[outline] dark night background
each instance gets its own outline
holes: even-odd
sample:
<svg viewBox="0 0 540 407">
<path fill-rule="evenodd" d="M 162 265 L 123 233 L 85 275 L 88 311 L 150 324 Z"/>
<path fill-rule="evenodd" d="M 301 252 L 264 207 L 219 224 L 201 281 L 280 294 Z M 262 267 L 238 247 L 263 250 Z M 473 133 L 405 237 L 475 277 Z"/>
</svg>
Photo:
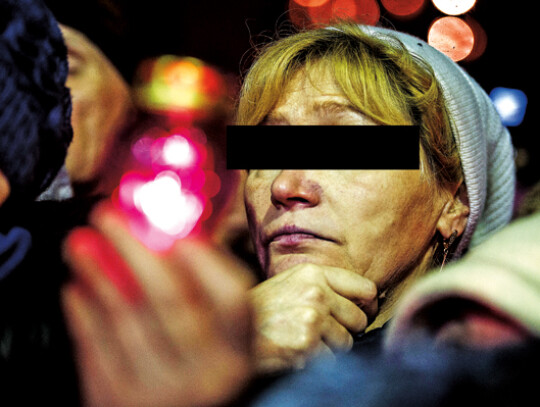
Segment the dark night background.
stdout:
<svg viewBox="0 0 540 407">
<path fill-rule="evenodd" d="M 196 57 L 219 68 L 239 81 L 241 72 L 248 66 L 252 41 L 259 44 L 262 38 L 272 37 L 277 29 L 287 26 L 288 0 L 238 0 L 234 1 L 206 0 L 179 1 L 165 0 L 154 0 L 145 2 L 122 0 L 114 0 L 124 4 L 120 14 L 127 27 L 128 41 L 119 52 L 138 59 L 166 54 Z M 473 9 L 466 14 L 478 22 L 487 34 L 487 46 L 483 55 L 474 61 L 460 63 L 481 84 L 488 93 L 495 87 L 518 88 L 527 94 L 528 104 L 525 120 L 520 126 L 510 128 L 515 145 L 520 152 L 519 159 L 518 178 L 523 185 L 528 186 L 540 180 L 540 168 L 533 124 L 537 101 L 532 92 L 536 68 L 536 36 L 531 29 L 537 25 L 537 13 L 531 9 L 532 2 L 500 0 L 478 0 Z M 381 12 L 381 22 L 424 39 L 433 20 L 444 15 L 433 6 L 431 0 L 427 0 L 421 13 L 411 20 L 399 20 L 386 11 L 378 0 Z M 60 8 L 74 8 L 85 19 L 85 11 L 81 11 L 84 4 L 95 0 L 47 0 L 45 2 L 61 4 Z M 85 23 L 94 26 L 98 23 L 87 17 Z M 108 3 L 113 0 L 101 0 Z"/>
<path fill-rule="evenodd" d="M 257 42 L 261 35 L 272 36 L 287 20 L 288 0 L 239 0 L 232 2 L 213 0 L 204 0 L 185 2 L 175 2 L 164 0 L 154 0 L 134 7 L 132 11 L 136 27 L 136 41 L 140 54 L 151 55 L 170 53 L 197 57 L 237 76 L 246 66 L 246 54 L 251 48 L 250 40 Z M 522 183 L 529 185 L 539 179 L 538 152 L 536 146 L 536 134 L 531 123 L 536 112 L 536 99 L 532 93 L 533 73 L 535 69 L 536 35 L 531 34 L 537 13 L 530 9 L 532 3 L 523 1 L 478 0 L 474 8 L 467 13 L 481 25 L 487 34 L 487 46 L 483 55 L 475 61 L 460 64 L 488 91 L 498 86 L 521 89 L 528 95 L 528 108 L 522 125 L 510 129 L 517 148 L 527 150 L 528 164 L 519 168 L 518 177 Z M 381 3 L 381 20 L 386 21 L 397 28 L 425 39 L 430 24 L 434 19 L 444 15 L 428 0 L 421 14 L 409 21 L 400 20 L 387 13 Z"/>
</svg>

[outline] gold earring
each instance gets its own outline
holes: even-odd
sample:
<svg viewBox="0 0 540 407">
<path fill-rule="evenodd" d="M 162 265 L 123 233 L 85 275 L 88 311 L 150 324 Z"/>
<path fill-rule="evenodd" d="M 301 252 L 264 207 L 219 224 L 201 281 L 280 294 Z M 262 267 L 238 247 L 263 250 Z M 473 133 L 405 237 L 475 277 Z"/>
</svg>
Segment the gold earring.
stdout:
<svg viewBox="0 0 540 407">
<path fill-rule="evenodd" d="M 441 272 L 445 263 L 451 246 L 455 240 L 457 236 L 457 232 L 458 231 L 454 230 L 451 236 L 443 241 L 443 258 L 439 272 L 440 270 Z"/>
</svg>

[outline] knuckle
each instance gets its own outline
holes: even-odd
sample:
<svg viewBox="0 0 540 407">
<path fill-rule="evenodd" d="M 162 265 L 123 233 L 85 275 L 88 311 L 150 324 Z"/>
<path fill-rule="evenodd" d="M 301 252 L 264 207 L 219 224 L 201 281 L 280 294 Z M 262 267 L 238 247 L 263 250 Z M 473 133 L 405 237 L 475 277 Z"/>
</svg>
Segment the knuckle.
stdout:
<svg viewBox="0 0 540 407">
<path fill-rule="evenodd" d="M 308 287 L 303 291 L 303 298 L 308 302 L 317 304 L 319 303 L 323 303 L 325 299 L 325 290 L 320 286 L 316 285 L 312 285 Z"/>
<path fill-rule="evenodd" d="M 305 353 L 304 352 L 313 350 L 317 346 L 320 341 L 320 337 L 312 332 L 310 331 L 306 331 L 299 335 L 298 335 L 297 339 L 293 347 L 297 352 Z"/>
<path fill-rule="evenodd" d="M 292 338 L 291 348 L 294 349 L 295 353 L 313 349 L 321 340 L 321 332 L 324 320 L 324 316 L 316 309 L 307 307 L 302 309 L 298 319 L 299 323 L 293 338 Z"/>
<path fill-rule="evenodd" d="M 322 320 L 322 316 L 320 312 L 316 309 L 308 307 L 307 307 L 302 310 L 302 314 L 301 318 L 304 326 L 311 327 L 312 329 L 320 324 Z"/>
</svg>

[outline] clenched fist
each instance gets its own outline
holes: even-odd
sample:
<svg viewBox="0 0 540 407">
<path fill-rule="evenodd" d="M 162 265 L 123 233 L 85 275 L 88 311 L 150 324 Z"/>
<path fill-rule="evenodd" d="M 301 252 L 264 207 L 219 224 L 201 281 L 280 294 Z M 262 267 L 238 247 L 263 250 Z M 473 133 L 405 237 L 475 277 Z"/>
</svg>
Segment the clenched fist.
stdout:
<svg viewBox="0 0 540 407">
<path fill-rule="evenodd" d="M 311 264 L 299 264 L 271 278 L 251 289 L 250 294 L 255 314 L 256 336 L 256 351 L 257 369 L 261 374 L 285 369 L 302 367 L 309 358 L 321 352 L 350 350 L 353 342 L 351 333 L 362 332 L 377 311 L 377 287 L 372 281 L 356 273 L 345 269 Z"/>
</svg>

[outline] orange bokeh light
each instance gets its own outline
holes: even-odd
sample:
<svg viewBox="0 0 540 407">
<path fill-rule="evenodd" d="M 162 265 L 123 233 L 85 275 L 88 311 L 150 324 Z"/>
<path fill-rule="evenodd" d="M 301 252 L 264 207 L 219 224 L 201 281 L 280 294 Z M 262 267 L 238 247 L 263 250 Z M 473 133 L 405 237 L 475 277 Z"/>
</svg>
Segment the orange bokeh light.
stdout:
<svg viewBox="0 0 540 407">
<path fill-rule="evenodd" d="M 318 7 L 330 1 L 331 0 L 292 0 L 293 2 L 302 7 Z"/>
<path fill-rule="evenodd" d="M 165 81 L 171 86 L 192 86 L 198 83 L 201 76 L 199 67 L 192 62 L 188 60 L 183 60 L 171 64 L 164 67 L 164 71 L 163 73 Z"/>
<path fill-rule="evenodd" d="M 428 34 L 428 43 L 440 51 L 447 55 L 453 60 L 457 62 L 465 59 L 471 54 L 474 48 L 475 38 L 473 30 L 469 24 L 462 18 L 446 16 L 435 20 L 430 26 Z"/>
</svg>

